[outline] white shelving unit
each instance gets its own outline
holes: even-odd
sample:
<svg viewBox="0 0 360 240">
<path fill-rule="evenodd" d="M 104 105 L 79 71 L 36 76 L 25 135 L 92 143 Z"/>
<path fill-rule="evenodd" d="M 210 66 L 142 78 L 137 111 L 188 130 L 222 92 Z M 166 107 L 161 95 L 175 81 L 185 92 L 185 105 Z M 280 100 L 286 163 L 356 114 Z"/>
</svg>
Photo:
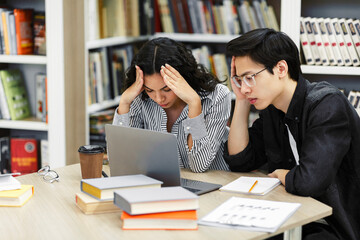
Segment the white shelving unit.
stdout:
<svg viewBox="0 0 360 240">
<path fill-rule="evenodd" d="M 39 131 L 47 132 L 47 136 L 49 143 L 49 154 L 50 164 L 52 168 L 61 167 L 73 163 L 78 162 L 78 157 L 77 148 L 81 145 L 85 144 L 85 130 L 84 125 L 86 113 L 83 106 L 85 105 L 83 88 L 85 79 L 83 70 L 84 62 L 84 31 L 84 21 L 83 14 L 84 4 L 83 0 L 76 1 L 66 0 L 36 0 L 32 1 L 22 0 L 9 0 L 5 2 L 11 7 L 18 8 L 32 8 L 38 11 L 45 11 L 46 15 L 46 42 L 47 56 L 19 56 L 0 55 L 0 63 L 7 64 L 9 68 L 19 68 L 22 70 L 30 96 L 35 94 L 34 89 L 35 82 L 33 73 L 39 71 L 46 72 L 48 83 L 48 124 L 39 121 L 34 118 L 18 121 L 0 120 L 0 129 Z"/>
</svg>

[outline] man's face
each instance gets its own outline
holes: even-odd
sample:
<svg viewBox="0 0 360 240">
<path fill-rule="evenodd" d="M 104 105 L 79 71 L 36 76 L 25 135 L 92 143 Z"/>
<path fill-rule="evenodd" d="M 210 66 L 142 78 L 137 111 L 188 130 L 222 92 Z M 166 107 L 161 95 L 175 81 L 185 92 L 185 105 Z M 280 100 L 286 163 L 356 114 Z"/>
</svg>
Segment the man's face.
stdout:
<svg viewBox="0 0 360 240">
<path fill-rule="evenodd" d="M 281 81 L 277 75 L 276 67 L 273 68 L 274 74 L 272 74 L 267 70 L 263 71 L 258 74 L 254 76 L 256 84 L 255 86 L 250 87 L 242 81 L 241 92 L 256 109 L 261 110 L 266 108 L 271 104 L 275 104 L 279 99 L 284 87 L 283 81 Z M 251 60 L 248 56 L 242 57 L 235 57 L 235 65 L 236 75 L 242 78 L 246 76 L 250 77 L 252 75 L 262 70 L 265 66 L 262 65 Z"/>
</svg>

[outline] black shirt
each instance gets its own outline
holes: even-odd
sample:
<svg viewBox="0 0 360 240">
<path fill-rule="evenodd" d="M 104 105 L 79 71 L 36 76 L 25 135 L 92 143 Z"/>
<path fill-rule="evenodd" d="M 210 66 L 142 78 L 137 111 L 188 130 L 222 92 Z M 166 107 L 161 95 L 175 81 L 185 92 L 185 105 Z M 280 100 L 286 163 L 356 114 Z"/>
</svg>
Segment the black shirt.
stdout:
<svg viewBox="0 0 360 240">
<path fill-rule="evenodd" d="M 252 171 L 267 163 L 269 172 L 279 169 L 290 169 L 285 180 L 286 191 L 297 195 L 313 197 L 333 208 L 333 215 L 325 219 L 341 239 L 360 239 L 360 117 L 342 92 L 327 82 L 310 83 L 301 76 L 286 114 L 271 105 L 260 112 L 260 116 L 249 129 L 249 144 L 241 153 L 229 156 L 226 147 L 224 157 L 232 171 Z M 299 165 L 296 165 L 289 142 L 288 132 L 285 124 L 287 124 L 296 142 L 299 155 Z"/>
</svg>

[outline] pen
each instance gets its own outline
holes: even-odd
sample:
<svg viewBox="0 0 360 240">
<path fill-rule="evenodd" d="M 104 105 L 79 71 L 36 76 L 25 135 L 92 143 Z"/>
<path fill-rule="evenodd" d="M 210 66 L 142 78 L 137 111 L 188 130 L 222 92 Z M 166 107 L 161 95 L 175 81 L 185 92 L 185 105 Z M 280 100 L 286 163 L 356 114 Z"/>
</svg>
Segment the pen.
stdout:
<svg viewBox="0 0 360 240">
<path fill-rule="evenodd" d="M 256 180 L 249 190 L 248 192 L 250 193 L 256 185 L 258 182 L 258 180 Z"/>
</svg>

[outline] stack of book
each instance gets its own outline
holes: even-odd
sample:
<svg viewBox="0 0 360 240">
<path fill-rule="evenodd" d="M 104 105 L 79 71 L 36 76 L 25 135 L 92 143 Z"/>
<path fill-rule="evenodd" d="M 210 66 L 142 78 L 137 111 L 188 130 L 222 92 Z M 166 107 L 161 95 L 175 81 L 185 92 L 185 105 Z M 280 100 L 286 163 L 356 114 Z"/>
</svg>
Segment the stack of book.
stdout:
<svg viewBox="0 0 360 240">
<path fill-rule="evenodd" d="M 118 207 L 114 205 L 114 191 L 119 189 L 142 188 L 146 188 L 153 189 L 160 188 L 162 182 L 152 178 L 146 176 L 141 174 L 135 175 L 128 175 L 102 178 L 82 179 L 80 184 L 81 192 L 75 194 L 75 200 L 76 204 L 80 209 L 80 210 L 86 214 L 104 213 L 122 211 Z"/>
<path fill-rule="evenodd" d="M 122 229 L 127 230 L 133 229 L 152 230 L 195 230 L 198 228 L 197 223 L 197 210 L 199 206 L 198 196 L 191 192 L 181 187 L 162 187 L 164 188 L 148 189 L 137 189 L 119 190 L 114 192 L 114 204 L 123 210 L 124 210 L 121 216 L 122 224 Z"/>
<path fill-rule="evenodd" d="M 360 23 L 359 19 L 331 18 L 321 18 L 301 17 L 300 22 L 300 40 L 306 64 L 310 65 L 339 66 L 360 66 Z"/>
<path fill-rule="evenodd" d="M 24 205 L 33 195 L 34 193 L 34 189 L 33 185 L 23 185 L 16 179 L 11 175 L 15 174 L 0 174 L 0 206 L 5 207 L 20 207 Z"/>
</svg>

